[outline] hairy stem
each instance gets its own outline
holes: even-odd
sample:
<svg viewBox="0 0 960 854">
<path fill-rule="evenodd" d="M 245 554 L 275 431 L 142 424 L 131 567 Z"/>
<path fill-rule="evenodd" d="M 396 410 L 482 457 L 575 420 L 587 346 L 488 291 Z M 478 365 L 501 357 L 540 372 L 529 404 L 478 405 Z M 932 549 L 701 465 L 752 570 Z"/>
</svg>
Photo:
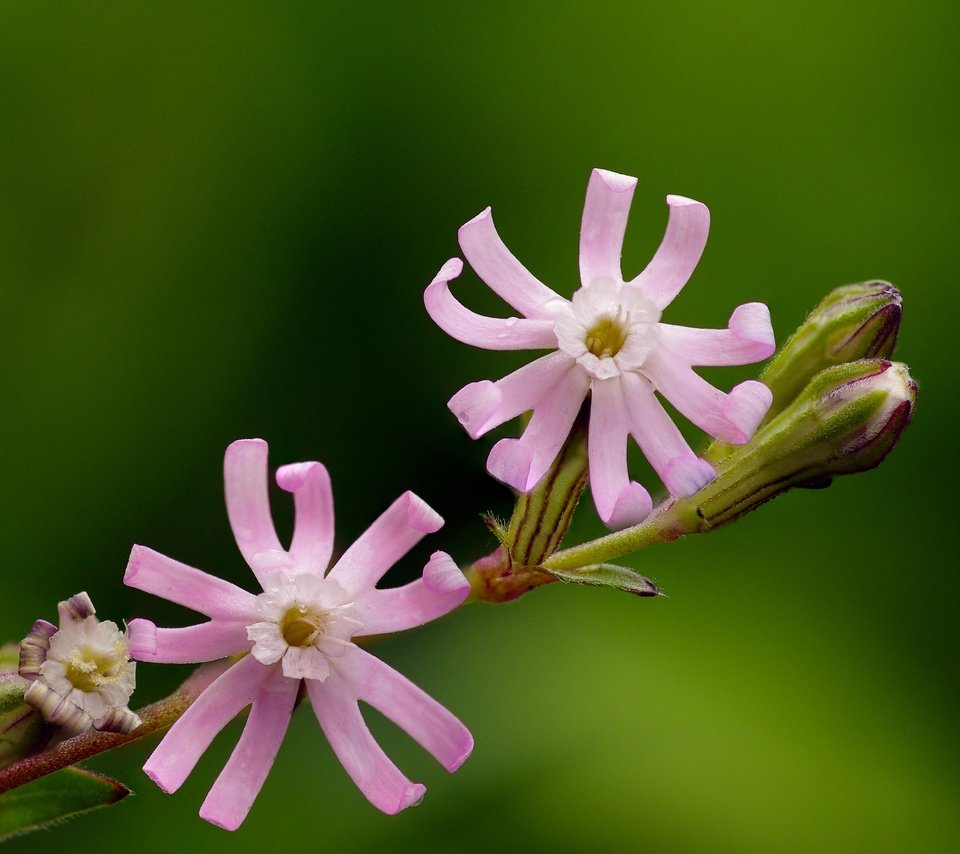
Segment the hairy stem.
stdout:
<svg viewBox="0 0 960 854">
<path fill-rule="evenodd" d="M 171 726 L 197 698 L 203 690 L 232 663 L 228 660 L 206 664 L 193 672 L 178 689 L 168 696 L 137 711 L 142 721 L 141 725 L 129 734 L 102 732 L 91 730 L 59 743 L 48 750 L 19 760 L 0 770 L 0 793 L 7 791 L 96 755 L 142 738 Z"/>
<path fill-rule="evenodd" d="M 669 499 L 660 505 L 645 521 L 640 524 L 586 543 L 556 552 L 542 564 L 544 568 L 550 570 L 574 569 L 619 558 L 655 544 L 673 541 L 683 535 L 703 532 L 711 526 L 701 515 L 696 504 L 688 499 Z"/>
</svg>

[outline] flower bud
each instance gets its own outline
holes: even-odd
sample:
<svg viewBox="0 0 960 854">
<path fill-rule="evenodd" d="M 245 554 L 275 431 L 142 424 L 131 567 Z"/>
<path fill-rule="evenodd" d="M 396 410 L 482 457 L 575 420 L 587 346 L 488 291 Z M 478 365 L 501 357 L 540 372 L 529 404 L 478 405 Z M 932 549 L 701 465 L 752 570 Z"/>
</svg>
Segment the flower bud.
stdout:
<svg viewBox="0 0 960 854">
<path fill-rule="evenodd" d="M 34 752 L 40 745 L 44 737 L 42 716 L 24 701 L 23 696 L 30 682 L 17 674 L 19 647 L 14 644 L 0 645 L 0 768 Z"/>
<path fill-rule="evenodd" d="M 901 295 L 895 287 L 883 281 L 870 281 L 836 288 L 820 302 L 772 360 L 759 378 L 773 391 L 774 401 L 765 419 L 767 423 L 793 401 L 819 371 L 831 366 L 866 358 L 888 358 L 895 347 L 902 311 Z"/>
<path fill-rule="evenodd" d="M 818 373 L 794 401 L 756 434 L 751 442 L 727 456 L 717 465 L 717 478 L 691 498 L 707 526 L 723 525 L 792 487 L 826 487 L 835 475 L 863 471 L 877 466 L 893 448 L 913 414 L 918 390 L 905 365 L 878 359 L 865 359 L 832 367 Z"/>
<path fill-rule="evenodd" d="M 500 537 L 509 557 L 513 569 L 536 568 L 558 548 L 570 525 L 574 511 L 581 497 L 587 482 L 586 418 L 582 411 L 565 444 L 546 474 L 531 492 L 519 494 L 508 528 Z"/>
<path fill-rule="evenodd" d="M 539 586 L 562 580 L 574 580 L 589 584 L 601 584 L 588 574 L 574 579 L 543 571 L 540 565 L 557 550 L 570 526 L 574 512 L 587 483 L 586 417 L 582 410 L 566 442 L 544 477 L 530 492 L 518 494 L 509 524 L 504 526 L 489 515 L 485 521 L 501 544 L 492 553 L 474 563 L 466 572 L 472 588 L 471 599 L 496 603 L 511 601 Z M 595 577 L 607 576 L 599 571 Z"/>
</svg>

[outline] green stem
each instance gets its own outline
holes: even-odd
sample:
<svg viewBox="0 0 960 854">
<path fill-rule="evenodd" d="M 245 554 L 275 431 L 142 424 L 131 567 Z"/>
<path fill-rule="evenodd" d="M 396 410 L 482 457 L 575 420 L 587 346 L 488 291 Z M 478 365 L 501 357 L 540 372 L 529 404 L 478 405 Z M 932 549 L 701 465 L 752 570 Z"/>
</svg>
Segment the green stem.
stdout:
<svg viewBox="0 0 960 854">
<path fill-rule="evenodd" d="M 501 544 L 490 554 L 478 560 L 464 571 L 471 585 L 471 592 L 467 601 L 482 601 L 497 603 L 512 601 L 534 588 L 559 581 L 556 577 L 539 568 L 557 548 L 570 527 L 573 515 L 587 482 L 586 409 L 580 414 L 557 458 L 535 488 L 528 493 L 518 495 L 509 525 L 505 528 L 489 516 L 486 522 Z"/>
<path fill-rule="evenodd" d="M 471 591 L 464 604 L 474 602 L 503 603 L 515 600 L 536 587 L 556 582 L 558 578 L 535 567 L 514 567 L 504 547 L 500 546 L 490 554 L 476 561 L 463 572 L 471 585 Z"/>
<path fill-rule="evenodd" d="M 228 659 L 203 666 L 194 671 L 174 693 L 137 711 L 143 723 L 130 734 L 102 732 L 91 730 L 59 743 L 48 750 L 19 760 L 0 770 L 0 793 L 7 791 L 106 751 L 140 739 L 171 726 L 209 685 L 232 663 Z"/>
<path fill-rule="evenodd" d="M 570 434 L 557 458 L 541 481 L 530 493 L 518 495 L 514 511 L 503 541 L 509 553 L 511 569 L 520 572 L 540 566 L 546 558 L 555 552 L 570 527 L 573 515 L 587 483 L 588 474 L 587 470 L 588 462 L 586 441 L 587 429 L 586 415 L 582 411 Z"/>
<path fill-rule="evenodd" d="M 672 541 L 683 535 L 702 532 L 710 527 L 700 514 L 696 504 L 688 499 L 669 499 L 663 503 L 641 524 L 600 538 L 596 540 L 556 552 L 542 566 L 549 570 L 568 570 L 605 562 L 633 553 L 649 546 Z"/>
</svg>

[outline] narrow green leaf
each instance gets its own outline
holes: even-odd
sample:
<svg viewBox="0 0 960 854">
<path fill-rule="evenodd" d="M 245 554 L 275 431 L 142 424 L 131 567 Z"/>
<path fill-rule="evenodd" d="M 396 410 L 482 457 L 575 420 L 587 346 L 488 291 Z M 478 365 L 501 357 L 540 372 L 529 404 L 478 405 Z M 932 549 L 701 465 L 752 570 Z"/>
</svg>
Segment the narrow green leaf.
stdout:
<svg viewBox="0 0 960 854">
<path fill-rule="evenodd" d="M 541 567 L 562 581 L 598 586 L 609 587 L 640 596 L 655 596 L 660 594 L 659 588 L 650 580 L 629 568 L 604 563 L 591 565 L 575 569 L 566 569 L 558 570 Z"/>
<path fill-rule="evenodd" d="M 91 810 L 117 803 L 131 793 L 123 784 L 103 776 L 75 766 L 66 768 L 0 795 L 0 842 L 14 835 L 27 833 Z"/>
</svg>

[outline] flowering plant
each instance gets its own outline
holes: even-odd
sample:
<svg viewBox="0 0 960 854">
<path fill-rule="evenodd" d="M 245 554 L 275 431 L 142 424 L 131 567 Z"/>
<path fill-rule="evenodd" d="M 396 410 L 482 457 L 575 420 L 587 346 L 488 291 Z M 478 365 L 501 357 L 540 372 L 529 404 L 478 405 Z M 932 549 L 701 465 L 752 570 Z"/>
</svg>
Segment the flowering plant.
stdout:
<svg viewBox="0 0 960 854">
<path fill-rule="evenodd" d="M 731 314 L 728 330 L 693 329 L 660 322 L 661 315 L 687 282 L 705 247 L 710 220 L 706 205 L 678 196 L 667 196 L 670 216 L 664 241 L 647 267 L 628 283 L 620 271 L 620 255 L 636 179 L 595 168 L 589 181 L 580 235 L 580 287 L 568 302 L 536 279 L 509 253 L 496 232 L 489 207 L 459 230 L 461 248 L 482 279 L 525 318 L 491 319 L 473 314 L 454 299 L 447 286 L 463 269 L 458 258 L 447 262 L 425 292 L 425 305 L 435 322 L 460 342 L 490 349 L 551 349 L 555 350 L 497 382 L 482 381 L 465 386 L 448 404 L 473 439 L 525 412 L 534 414 L 520 439 L 503 439 L 492 448 L 487 464 L 490 474 L 521 492 L 530 492 L 558 456 L 588 393 L 590 397 L 589 462 L 591 488 L 600 518 L 616 529 L 641 522 L 653 509 L 650 494 L 641 484 L 629 481 L 626 462 L 626 439 L 632 435 L 672 496 L 690 497 L 716 476 L 712 466 L 694 453 L 654 395 L 658 391 L 709 436 L 737 445 L 746 444 L 772 403 L 771 391 L 762 383 L 748 379 L 724 395 L 692 371 L 694 366 L 741 365 L 768 358 L 776 348 L 768 308 L 759 302 L 742 305 Z"/>
<path fill-rule="evenodd" d="M 110 748 L 168 729 L 143 769 L 166 792 L 178 790 L 219 730 L 249 707 L 240 741 L 199 809 L 203 818 L 230 831 L 242 825 L 271 768 L 295 707 L 306 698 L 345 772 L 375 807 L 392 814 L 419 802 L 425 790 L 395 767 L 368 729 L 358 704 L 365 701 L 405 731 L 451 773 L 461 766 L 474 746 L 469 730 L 450 711 L 362 646 L 384 635 L 414 628 L 476 601 L 503 603 L 557 581 L 608 587 L 651 598 L 660 591 L 652 581 L 612 561 L 650 546 L 725 525 L 793 486 L 823 486 L 837 475 L 870 469 L 887 457 L 914 412 L 917 388 L 904 365 L 889 361 L 900 325 L 900 294 L 887 283 L 870 282 L 838 289 L 820 303 L 759 376 L 723 393 L 697 374 L 696 367 L 750 364 L 774 355 L 774 338 L 767 306 L 754 302 L 735 308 L 724 329 L 699 329 L 664 323 L 661 316 L 692 274 L 706 243 L 710 215 L 702 203 L 670 195 L 667 231 L 651 262 L 638 276 L 625 281 L 619 263 L 635 178 L 595 169 L 589 180 L 580 236 L 580 285 L 568 300 L 530 274 L 501 243 L 488 209 L 459 229 L 462 252 L 486 284 L 523 317 L 491 318 L 474 313 L 455 300 L 448 286 L 463 270 L 459 258 L 444 264 L 423 295 L 428 313 L 441 328 L 461 342 L 491 350 L 550 350 L 501 380 L 473 382 L 454 395 L 448 405 L 473 439 L 531 411 L 519 437 L 500 438 L 489 453 L 487 471 L 517 492 L 510 521 L 486 520 L 496 541 L 490 553 L 463 566 L 443 551 L 433 552 L 418 579 L 399 587 L 378 587 L 385 573 L 443 520 L 414 493 L 403 493 L 354 543 L 336 556 L 331 485 L 326 469 L 317 462 L 286 464 L 276 470 L 276 484 L 293 495 L 296 520 L 289 548 L 280 542 L 269 508 L 267 443 L 241 439 L 228 447 L 223 468 L 227 511 L 237 546 L 261 588 L 257 594 L 141 546 L 134 546 L 124 577 L 126 584 L 202 613 L 208 621 L 181 628 L 158 628 L 150 618 L 134 618 L 125 628 L 98 620 L 85 592 L 60 603 L 59 626 L 37 619 L 14 653 L 0 657 L 0 834 L 28 831 L 84 809 L 116 802 L 129 790 L 74 765 Z M 137 673 L 135 662 L 201 664 L 173 695 L 133 712 L 128 707 Z M 598 515 L 614 532 L 590 542 L 564 543 L 574 512 L 588 482 Z M 661 502 L 628 474 L 627 443 L 631 435 L 668 491 Z M 714 441 L 696 452 L 664 409 L 661 396 Z M 26 786 L 37 787 L 43 810 L 9 798 Z M 65 773 L 84 796 L 79 804 L 58 799 Z"/>
<path fill-rule="evenodd" d="M 258 439 L 234 442 L 226 452 L 225 477 L 228 513 L 239 548 L 264 589 L 258 597 L 207 574 L 136 545 L 124 576 L 128 585 L 162 596 L 206 614 L 210 621 L 183 629 L 159 629 L 149 620 L 132 621 L 133 656 L 143 661 L 196 663 L 239 655 L 244 656 L 215 680 L 179 718 L 146 763 L 143 770 L 167 793 L 179 788 L 216 733 L 249 704 L 251 712 L 237 748 L 201 807 L 200 816 L 231 831 L 241 824 L 261 787 L 281 743 L 302 684 L 323 730 L 351 778 L 374 805 L 391 814 L 420 801 L 426 788 L 410 782 L 387 758 L 363 722 L 357 703 L 363 699 L 399 725 L 451 772 L 461 765 L 474 746 L 469 732 L 451 713 L 391 668 L 356 645 L 352 639 L 408 629 L 448 613 L 464 601 L 470 586 L 451 557 L 436 551 L 418 580 L 399 588 L 379 590 L 375 586 L 385 572 L 426 534 L 438 530 L 443 520 L 412 492 L 402 496 L 326 571 L 333 549 L 333 508 L 329 475 L 319 462 L 289 465 L 277 470 L 277 484 L 294 494 L 298 519 L 289 551 L 282 548 L 273 527 L 267 498 L 267 445 Z"/>
</svg>

